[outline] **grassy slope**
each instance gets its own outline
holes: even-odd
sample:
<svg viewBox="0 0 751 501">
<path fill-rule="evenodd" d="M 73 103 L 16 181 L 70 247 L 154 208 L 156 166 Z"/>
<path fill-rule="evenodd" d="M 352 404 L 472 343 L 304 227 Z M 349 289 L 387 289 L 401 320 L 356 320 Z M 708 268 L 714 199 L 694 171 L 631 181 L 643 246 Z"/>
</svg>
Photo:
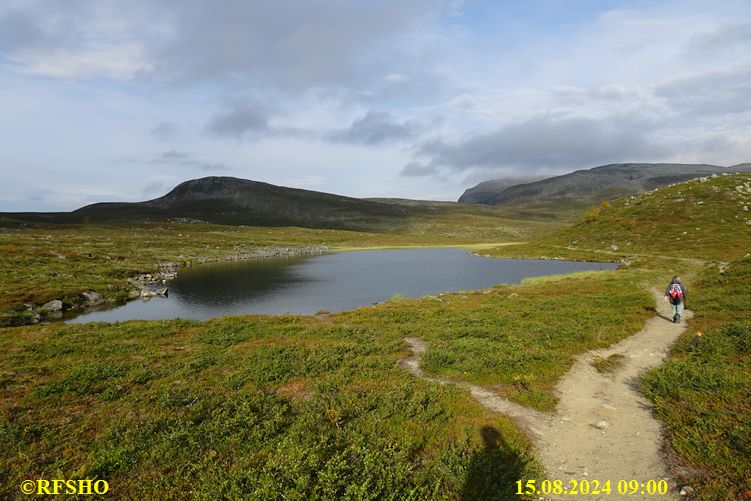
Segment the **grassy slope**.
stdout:
<svg viewBox="0 0 751 501">
<path fill-rule="evenodd" d="M 500 256 L 519 255 L 580 256 L 587 258 L 609 256 L 614 259 L 633 257 L 670 258 L 695 258 L 701 260 L 726 260 L 742 258 L 751 248 L 751 202 L 751 175 L 741 174 L 714 178 L 706 182 L 692 181 L 636 196 L 618 199 L 605 209 L 593 208 L 590 221 L 581 220 L 575 225 L 548 234 L 532 243 L 491 253 Z"/>
<path fill-rule="evenodd" d="M 665 284 L 675 272 L 687 273 L 691 307 L 695 313 L 688 332 L 677 342 L 667 364 L 645 376 L 643 387 L 669 431 L 669 443 L 677 459 L 681 478 L 699 489 L 701 499 L 730 499 L 751 488 L 751 384 L 751 359 L 749 354 L 751 334 L 749 299 L 751 295 L 751 224 L 751 176 L 744 174 L 684 183 L 636 197 L 619 199 L 610 207 L 593 213 L 594 219 L 547 235 L 529 244 L 492 249 L 489 253 L 500 256 L 540 256 L 585 259 L 627 259 L 635 262 L 635 266 L 663 276 Z M 696 330 L 704 332 L 702 345 L 693 352 L 688 349 Z M 728 262 L 728 270 L 721 274 L 718 267 Z"/>
</svg>

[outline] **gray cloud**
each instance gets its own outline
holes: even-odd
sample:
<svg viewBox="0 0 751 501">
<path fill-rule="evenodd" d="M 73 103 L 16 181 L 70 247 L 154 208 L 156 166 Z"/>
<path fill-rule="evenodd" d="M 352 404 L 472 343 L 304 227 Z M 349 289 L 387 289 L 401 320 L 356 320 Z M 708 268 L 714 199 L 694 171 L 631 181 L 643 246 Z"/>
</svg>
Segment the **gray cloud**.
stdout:
<svg viewBox="0 0 751 501">
<path fill-rule="evenodd" d="M 37 44 L 40 40 L 44 39 L 44 34 L 30 16 L 19 10 L 13 9 L 4 13 L 0 18 L 0 53 L 7 54 L 21 47 Z"/>
<path fill-rule="evenodd" d="M 161 141 L 168 141 L 176 138 L 179 132 L 177 125 L 171 122 L 166 121 L 162 121 L 155 126 L 149 133 Z"/>
<path fill-rule="evenodd" d="M 80 79 L 100 75 L 130 78 L 135 77 L 152 82 L 187 84 L 217 83 L 225 90 L 254 88 L 296 93 L 322 88 L 341 89 L 344 95 L 381 81 L 388 75 L 402 71 L 414 58 L 407 41 L 433 13 L 451 11 L 452 0 L 392 0 L 353 2 L 346 0 L 276 0 L 272 2 L 261 0 L 110 0 L 104 3 L 85 0 L 31 0 L 17 8 L 0 8 L 0 54 L 13 53 L 13 60 L 21 66 L 29 65 L 42 74 Z M 64 50 L 66 58 L 63 62 L 52 50 Z M 126 58 L 123 62 L 112 61 L 113 57 Z M 412 68 L 427 68 L 425 63 Z"/>
<path fill-rule="evenodd" d="M 426 126 L 418 121 L 410 120 L 399 121 L 392 113 L 371 110 L 361 117 L 354 120 L 347 128 L 324 131 L 307 129 L 296 127 L 274 126 L 269 124 L 271 115 L 265 106 L 243 102 L 234 104 L 222 112 L 211 118 L 206 128 L 211 134 L 242 139 L 256 139 L 262 136 L 285 137 L 313 141 L 323 141 L 374 146 L 406 141 L 414 139 L 427 130 Z"/>
<path fill-rule="evenodd" d="M 728 24 L 722 25 L 709 32 L 694 36 L 688 43 L 684 52 L 683 56 L 690 59 L 696 59 L 697 57 L 708 58 L 716 58 L 718 54 L 728 55 L 728 52 L 739 52 L 744 56 L 748 56 L 748 51 L 751 46 L 751 23 L 744 23 L 740 24 Z"/>
<path fill-rule="evenodd" d="M 211 119 L 208 125 L 208 130 L 216 135 L 223 136 L 229 136 L 239 138 L 249 133 L 256 133 L 268 131 L 268 117 L 267 113 L 261 106 L 253 105 L 246 103 L 241 103 L 235 105 L 226 111 L 215 116 Z"/>
<path fill-rule="evenodd" d="M 615 117 L 599 120 L 587 118 L 556 118 L 545 116 L 539 116 L 525 122 L 505 126 L 492 132 L 474 135 L 460 142 L 452 143 L 438 140 L 425 144 L 420 152 L 431 159 L 430 165 L 448 167 L 455 170 L 464 170 L 472 168 L 495 168 L 508 166 L 534 168 L 568 168 L 622 161 L 639 158 L 654 159 L 664 156 L 667 152 L 665 147 L 652 143 L 648 137 L 650 126 L 644 122 L 624 117 Z"/>
<path fill-rule="evenodd" d="M 433 165 L 424 165 L 418 162 L 411 162 L 405 165 L 400 174 L 400 175 L 408 177 L 415 177 L 430 176 L 438 174 L 438 169 Z"/>
<path fill-rule="evenodd" d="M 744 67 L 679 79 L 659 86 L 655 89 L 655 93 L 665 99 L 672 108 L 683 115 L 703 116 L 709 114 L 735 114 L 744 113 L 751 110 L 751 66 Z"/>
<path fill-rule="evenodd" d="M 395 142 L 404 141 L 415 138 L 423 131 L 424 127 L 416 121 L 407 121 L 399 122 L 391 113 L 373 111 L 369 111 L 366 115 L 353 121 L 349 128 L 330 132 L 327 137 L 330 141 L 339 142 L 361 144 L 372 146 Z"/>
<path fill-rule="evenodd" d="M 0 53 L 7 54 L 20 49 L 48 49 L 87 44 L 85 38 L 80 37 L 77 29 L 81 20 L 86 17 L 87 9 L 82 0 L 71 0 L 63 4 L 54 1 L 32 1 L 21 7 L 11 7 L 4 11 L 0 7 Z M 91 15 L 92 10 L 88 8 L 88 14 Z"/>
<path fill-rule="evenodd" d="M 198 0 L 163 0 L 161 4 L 174 27 L 174 36 L 156 54 L 157 63 L 151 76 L 160 79 L 166 77 L 178 81 L 217 81 L 268 86 L 297 91 L 309 88 L 356 82 L 373 74 L 365 59 L 370 49 L 390 45 L 398 47 L 398 36 L 411 29 L 431 11 L 442 6 L 443 2 L 428 0 L 405 2 L 390 0 L 378 2 L 353 2 L 344 0 L 316 1 L 277 0 L 272 2 L 257 0 L 222 2 L 219 8 L 215 3 Z"/>
<path fill-rule="evenodd" d="M 187 153 L 173 150 L 171 150 L 162 153 L 160 157 L 156 160 L 159 162 L 163 162 L 180 161 L 187 159 L 189 155 Z"/>
<path fill-rule="evenodd" d="M 184 166 L 207 172 L 212 172 L 229 171 L 233 169 L 223 163 L 199 161 L 195 159 L 189 153 L 173 150 L 163 152 L 163 153 L 157 157 L 149 161 L 150 164 L 158 164 Z"/>
</svg>

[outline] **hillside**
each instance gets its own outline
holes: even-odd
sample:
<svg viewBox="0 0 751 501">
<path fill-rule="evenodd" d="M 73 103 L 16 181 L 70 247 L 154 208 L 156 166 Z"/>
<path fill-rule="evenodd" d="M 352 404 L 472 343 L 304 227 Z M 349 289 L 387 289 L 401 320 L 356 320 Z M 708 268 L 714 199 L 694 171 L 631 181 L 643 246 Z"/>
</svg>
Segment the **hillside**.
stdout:
<svg viewBox="0 0 751 501">
<path fill-rule="evenodd" d="M 70 212 L 48 213 L 0 213 L 0 226 L 16 226 L 29 223 L 60 224 L 161 221 L 206 223 L 237 226 L 261 226 L 270 227 L 293 226 L 310 228 L 364 231 L 414 231 L 415 227 L 444 226 L 455 220 L 467 219 L 482 219 L 494 224 L 509 223 L 500 219 L 520 219 L 515 212 L 492 207 L 469 206 L 452 202 L 440 202 L 398 199 L 361 199 L 314 191 L 290 188 L 230 177 L 207 177 L 184 182 L 162 197 L 142 202 L 106 202 L 92 204 Z M 511 225 L 528 226 L 536 224 L 512 220 Z M 489 225 L 481 221 L 480 226 Z"/>
<path fill-rule="evenodd" d="M 622 197 L 611 203 L 591 208 L 578 223 L 523 245 L 494 249 L 486 254 L 507 257 L 546 257 L 600 260 L 621 260 L 627 269 L 646 271 L 653 276 L 640 287 L 663 286 L 676 272 L 682 276 L 690 292 L 686 305 L 694 313 L 687 330 L 671 348 L 670 356 L 663 366 L 647 373 L 640 383 L 644 393 L 654 404 L 655 412 L 667 431 L 665 449 L 680 485 L 690 485 L 697 492 L 696 499 L 748 499 L 751 488 L 748 472 L 751 467 L 751 409 L 748 405 L 751 389 L 751 319 L 748 306 L 751 273 L 751 173 L 705 177 L 633 196 Z M 703 332 L 699 345 L 695 345 L 695 332 Z"/>
<path fill-rule="evenodd" d="M 532 183 L 538 181 L 548 178 L 550 176 L 526 176 L 517 178 L 501 178 L 484 181 L 471 188 L 467 189 L 458 200 L 459 203 L 472 204 L 479 204 L 494 205 L 492 204 L 487 204 L 485 200 L 491 200 L 499 193 L 511 187 L 516 185 Z"/>
<path fill-rule="evenodd" d="M 498 249 L 492 252 L 497 255 L 527 253 L 548 255 L 574 256 L 593 251 L 618 256 L 641 255 L 686 257 L 700 259 L 730 260 L 741 258 L 751 250 L 751 174 L 735 174 L 700 178 L 638 195 L 619 198 L 610 204 L 590 209 L 577 224 L 548 234 L 530 244 L 509 249 Z"/>
<path fill-rule="evenodd" d="M 626 164 L 614 164 L 583 170 L 534 182 L 506 187 L 500 185 L 494 190 L 492 182 L 482 183 L 466 191 L 459 200 L 460 202 L 507 206 L 522 205 L 538 205 L 545 202 L 550 207 L 579 207 L 624 195 L 634 195 L 661 187 L 699 177 L 728 172 L 751 171 L 751 164 L 741 164 L 731 167 L 725 167 L 703 164 L 651 164 L 630 163 Z"/>
<path fill-rule="evenodd" d="M 317 228 L 358 230 L 401 227 L 405 224 L 404 218 L 408 215 L 414 215 L 419 211 L 403 207 L 313 191 L 289 188 L 253 181 L 229 177 L 208 177 L 184 182 L 162 197 L 148 201 L 131 203 L 95 203 L 67 213 L 27 213 L 5 214 L 6 217 L 24 221 L 66 223 L 153 219 L 158 220 L 178 219 L 230 225 L 263 226 L 296 226 Z"/>
</svg>

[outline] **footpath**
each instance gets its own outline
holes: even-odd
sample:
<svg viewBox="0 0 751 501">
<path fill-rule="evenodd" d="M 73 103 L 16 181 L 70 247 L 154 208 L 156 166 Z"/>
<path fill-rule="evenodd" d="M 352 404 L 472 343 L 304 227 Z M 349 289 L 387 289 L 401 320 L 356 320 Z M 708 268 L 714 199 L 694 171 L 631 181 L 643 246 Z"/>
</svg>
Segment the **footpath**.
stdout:
<svg viewBox="0 0 751 501">
<path fill-rule="evenodd" d="M 588 495 L 540 496 L 542 500 L 583 499 L 676 500 L 678 487 L 671 477 L 661 454 L 662 432 L 660 423 L 653 417 L 651 405 L 639 392 L 638 383 L 640 375 L 662 363 L 671 345 L 687 327 L 685 319 L 692 314 L 686 309 L 685 318 L 673 324 L 669 305 L 664 304 L 661 292 L 654 290 L 657 301 L 657 315 L 648 320 L 641 331 L 605 349 L 589 351 L 579 356 L 569 371 L 561 378 L 556 387 L 559 403 L 554 413 L 543 413 L 514 403 L 478 386 L 450 381 L 425 375 L 419 366 L 421 357 L 428 346 L 419 338 L 404 338 L 412 349 L 412 355 L 399 361 L 399 365 L 417 377 L 441 384 L 457 384 L 468 389 L 476 401 L 487 408 L 510 416 L 533 440 L 537 457 L 546 470 L 549 481 L 561 480 L 565 489 L 572 487 L 571 481 L 589 481 L 592 486 L 596 480 L 602 486 L 609 479 L 613 494 L 597 496 Z M 614 354 L 622 355 L 621 363 L 611 373 L 599 373 L 591 363 L 595 357 L 606 358 Z M 669 492 L 664 495 L 646 493 L 647 482 L 667 481 Z M 620 480 L 638 482 L 636 493 L 620 496 L 616 489 Z"/>
</svg>

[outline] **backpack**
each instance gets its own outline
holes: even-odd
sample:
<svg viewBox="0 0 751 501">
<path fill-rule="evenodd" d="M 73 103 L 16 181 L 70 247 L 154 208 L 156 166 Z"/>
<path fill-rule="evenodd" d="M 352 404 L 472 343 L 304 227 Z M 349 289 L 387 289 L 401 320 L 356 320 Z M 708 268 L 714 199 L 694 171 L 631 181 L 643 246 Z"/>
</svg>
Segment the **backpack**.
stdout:
<svg viewBox="0 0 751 501">
<path fill-rule="evenodd" d="M 676 304 L 682 301 L 683 297 L 683 291 L 680 285 L 676 283 L 670 285 L 669 294 L 672 304 Z"/>
</svg>

